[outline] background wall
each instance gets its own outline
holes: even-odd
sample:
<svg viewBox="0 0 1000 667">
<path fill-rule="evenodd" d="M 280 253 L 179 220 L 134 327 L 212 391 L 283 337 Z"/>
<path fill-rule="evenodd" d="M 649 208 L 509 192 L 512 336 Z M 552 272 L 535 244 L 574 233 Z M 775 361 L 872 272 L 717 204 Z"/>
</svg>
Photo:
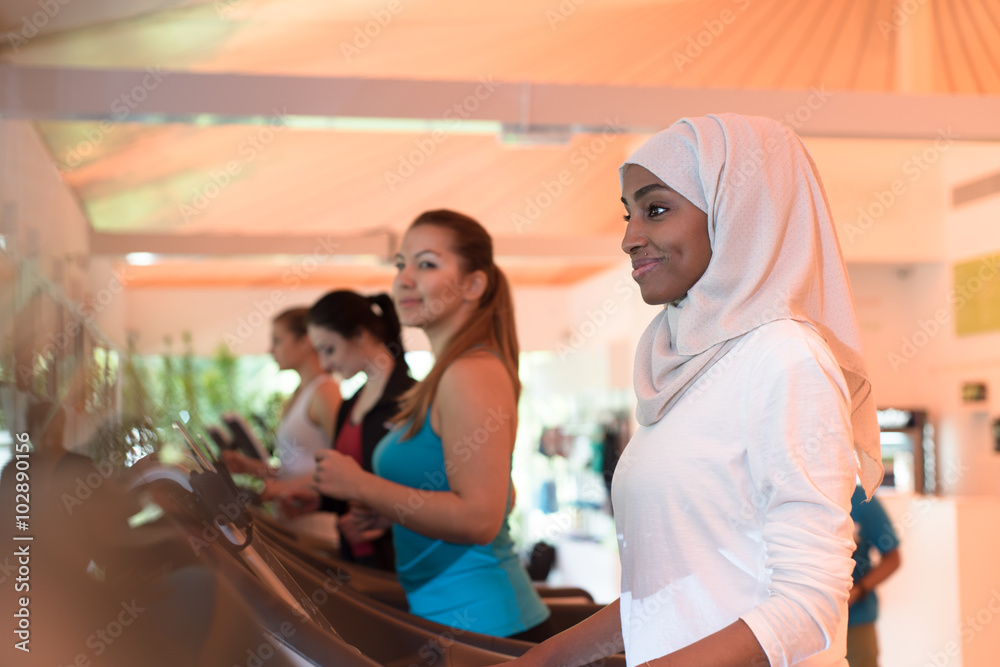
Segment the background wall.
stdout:
<svg viewBox="0 0 1000 667">
<path fill-rule="evenodd" d="M 941 328 L 941 354 L 929 353 L 929 373 L 926 381 L 931 389 L 929 402 L 940 409 L 939 433 L 941 447 L 954 471 L 954 482 L 944 487 L 947 493 L 1000 496 L 1000 454 L 995 450 L 990 429 L 991 421 L 1000 416 L 1000 331 L 994 331 L 957 336 L 953 317 L 950 326 Z M 982 283 L 968 279 L 964 284 L 955 284 L 953 264 L 1000 254 L 1000 196 L 994 195 L 959 206 L 948 206 L 945 219 L 945 243 L 948 265 L 944 279 L 945 289 L 939 290 L 925 306 L 923 313 L 931 313 L 936 308 L 947 307 L 949 295 L 957 294 L 952 312 L 956 315 L 965 295 L 998 288 L 1000 265 L 984 271 Z M 995 150 L 970 146 L 949 156 L 945 162 L 944 185 L 947 190 L 972 180 L 1000 172 L 1000 158 Z M 986 383 L 988 390 L 987 400 L 975 405 L 961 404 L 960 393 L 962 383 L 971 381 Z M 1000 302 L 990 306 L 1000 310 Z M 966 308 L 971 301 L 965 300 Z"/>
</svg>

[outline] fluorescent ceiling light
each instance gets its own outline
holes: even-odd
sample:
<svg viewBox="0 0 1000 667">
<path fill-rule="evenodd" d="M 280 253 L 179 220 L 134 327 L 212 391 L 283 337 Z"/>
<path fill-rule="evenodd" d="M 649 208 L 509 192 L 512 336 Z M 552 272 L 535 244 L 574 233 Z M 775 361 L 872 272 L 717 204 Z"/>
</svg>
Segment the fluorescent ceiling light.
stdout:
<svg viewBox="0 0 1000 667">
<path fill-rule="evenodd" d="M 526 126 L 515 124 L 504 124 L 498 136 L 500 143 L 505 146 L 522 147 L 561 147 L 569 145 L 572 140 L 573 132 L 566 127 L 556 126 Z"/>
<path fill-rule="evenodd" d="M 137 266 L 146 266 L 155 264 L 157 261 L 157 254 L 146 252 L 133 252 L 126 255 L 126 260 L 129 264 Z"/>
</svg>

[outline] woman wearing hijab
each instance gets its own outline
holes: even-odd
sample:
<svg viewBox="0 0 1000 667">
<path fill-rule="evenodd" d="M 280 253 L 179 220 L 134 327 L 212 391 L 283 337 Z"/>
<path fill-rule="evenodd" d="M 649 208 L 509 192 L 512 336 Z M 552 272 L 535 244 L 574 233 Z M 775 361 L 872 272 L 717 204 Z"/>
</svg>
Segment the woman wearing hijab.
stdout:
<svg viewBox="0 0 1000 667">
<path fill-rule="evenodd" d="M 869 497 L 881 479 L 878 430 L 846 271 L 818 172 L 798 137 L 771 119 L 723 114 L 682 120 L 643 144 L 620 168 L 626 227 L 622 248 L 632 258 L 633 274 L 646 303 L 664 305 L 640 339 L 635 360 L 638 429 L 617 464 L 612 491 L 622 567 L 622 594 L 619 601 L 519 658 L 524 664 L 574 667 L 624 649 L 629 666 L 711 665 L 846 666 L 846 610 L 853 564 L 850 501 L 858 473 Z"/>
</svg>

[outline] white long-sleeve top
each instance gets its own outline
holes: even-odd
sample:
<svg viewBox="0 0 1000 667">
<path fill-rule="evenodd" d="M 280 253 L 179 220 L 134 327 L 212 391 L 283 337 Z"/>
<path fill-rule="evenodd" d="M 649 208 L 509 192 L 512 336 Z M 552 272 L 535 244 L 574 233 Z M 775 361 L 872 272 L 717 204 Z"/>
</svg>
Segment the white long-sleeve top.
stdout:
<svg viewBox="0 0 1000 667">
<path fill-rule="evenodd" d="M 699 379 L 660 421 L 635 432 L 615 470 L 612 492 L 622 568 L 621 618 L 628 666 L 633 667 L 670 653 L 711 634 L 742 618 L 765 650 L 772 666 L 845 667 L 847 604 L 853 566 L 850 500 L 855 484 L 857 465 L 852 443 L 848 388 L 838 364 L 821 336 L 807 324 L 781 319 L 753 330 Z"/>
</svg>

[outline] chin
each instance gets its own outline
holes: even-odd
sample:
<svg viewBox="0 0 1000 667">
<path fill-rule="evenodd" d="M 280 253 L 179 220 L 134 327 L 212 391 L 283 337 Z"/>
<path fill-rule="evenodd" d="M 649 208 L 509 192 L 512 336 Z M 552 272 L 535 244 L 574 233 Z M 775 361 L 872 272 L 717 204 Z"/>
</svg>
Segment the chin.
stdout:
<svg viewBox="0 0 1000 667">
<path fill-rule="evenodd" d="M 416 327 L 418 328 L 424 326 L 426 320 L 425 316 L 413 314 L 415 315 L 403 316 L 400 317 L 400 322 L 402 326 Z"/>
<path fill-rule="evenodd" d="M 659 293 L 655 293 L 648 289 L 645 289 L 640 285 L 640 293 L 643 300 L 646 304 L 657 306 L 664 305 L 668 300 Z"/>
<path fill-rule="evenodd" d="M 680 294 L 666 292 L 665 290 L 654 290 L 650 288 L 645 288 L 640 285 L 640 293 L 643 301 L 649 305 L 662 306 L 679 301 L 687 295 L 686 291 Z"/>
</svg>

